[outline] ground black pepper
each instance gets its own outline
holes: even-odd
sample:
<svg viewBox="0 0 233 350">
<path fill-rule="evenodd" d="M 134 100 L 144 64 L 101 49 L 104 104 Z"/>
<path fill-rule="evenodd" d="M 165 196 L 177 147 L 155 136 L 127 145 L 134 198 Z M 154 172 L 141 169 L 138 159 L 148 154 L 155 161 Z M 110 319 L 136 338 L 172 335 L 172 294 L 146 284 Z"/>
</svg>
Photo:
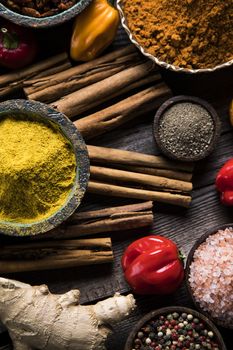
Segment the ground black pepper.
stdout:
<svg viewBox="0 0 233 350">
<path fill-rule="evenodd" d="M 187 102 L 180 102 L 168 108 L 160 118 L 158 130 L 160 138 L 160 141 L 164 148 L 176 157 L 181 158 L 187 158 L 187 159 L 200 156 L 206 152 L 210 145 L 214 134 L 214 122 L 210 113 L 203 107 L 195 103 Z"/>
<path fill-rule="evenodd" d="M 197 350 L 220 350 L 214 333 L 210 330 L 208 326 L 202 322 L 199 318 L 195 317 L 191 314 L 174 312 L 170 314 L 164 315 L 154 319 L 144 325 L 139 331 L 136 336 L 132 350 L 180 350 L 184 349 Z"/>
</svg>

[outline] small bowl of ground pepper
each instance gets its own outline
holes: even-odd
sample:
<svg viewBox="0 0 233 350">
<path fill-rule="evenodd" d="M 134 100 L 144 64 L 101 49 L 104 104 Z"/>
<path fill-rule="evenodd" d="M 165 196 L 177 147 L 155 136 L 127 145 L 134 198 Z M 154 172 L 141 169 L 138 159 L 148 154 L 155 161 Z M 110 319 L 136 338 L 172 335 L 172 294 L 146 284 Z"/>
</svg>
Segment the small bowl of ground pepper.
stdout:
<svg viewBox="0 0 233 350">
<path fill-rule="evenodd" d="M 144 55 L 162 67 L 177 72 L 194 73 L 211 72 L 221 68 L 227 67 L 233 64 L 233 49 L 232 40 L 233 34 L 232 11 L 232 2 L 223 0 L 186 0 L 182 1 L 172 0 L 117 0 L 117 5 L 121 18 L 121 22 L 131 41 Z"/>
<path fill-rule="evenodd" d="M 59 25 L 69 20 L 78 14 L 86 8 L 90 4 L 92 0 L 40 0 L 42 1 L 34 0 L 29 1 L 27 0 L 3 0 L 0 4 L 0 16 L 1 16 L 19 25 L 36 28 L 44 28 Z"/>
<path fill-rule="evenodd" d="M 186 284 L 190 295 L 197 309 L 204 313 L 208 317 L 212 319 L 217 324 L 226 328 L 233 329 L 233 242 L 233 223 L 227 224 L 210 229 L 201 236 L 196 242 L 189 253 L 186 265 Z"/>
<path fill-rule="evenodd" d="M 190 96 L 177 96 L 168 100 L 160 107 L 155 115 L 153 133 L 157 144 L 163 153 L 170 158 L 182 161 L 198 161 L 208 156 L 213 150 L 217 142 L 220 135 L 221 123 L 217 113 L 211 105 L 205 101 L 199 98 Z"/>
<path fill-rule="evenodd" d="M 212 322 L 206 317 L 197 311 L 184 307 L 174 306 L 172 307 L 167 307 L 153 311 L 142 318 L 136 325 L 128 337 L 124 350 L 161 350 L 192 349 L 197 350 L 201 349 L 218 350 L 226 350 L 226 347 L 219 332 Z"/>
<path fill-rule="evenodd" d="M 1 198 L 0 215 L 0 233 L 17 236 L 23 236 L 34 235 L 49 231 L 67 219 L 78 207 L 85 193 L 89 177 L 89 160 L 86 146 L 81 135 L 73 124 L 67 117 L 44 104 L 39 102 L 22 100 L 10 100 L 0 104 L 0 194 Z"/>
</svg>

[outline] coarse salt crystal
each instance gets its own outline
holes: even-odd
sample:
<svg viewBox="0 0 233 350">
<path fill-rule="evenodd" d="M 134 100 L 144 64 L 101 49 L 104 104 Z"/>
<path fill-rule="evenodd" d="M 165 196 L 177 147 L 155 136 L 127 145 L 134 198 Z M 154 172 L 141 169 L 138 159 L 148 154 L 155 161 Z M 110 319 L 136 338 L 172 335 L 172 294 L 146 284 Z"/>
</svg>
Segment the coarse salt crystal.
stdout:
<svg viewBox="0 0 233 350">
<path fill-rule="evenodd" d="M 190 267 L 190 271 L 189 282 L 195 299 L 203 310 L 207 311 L 212 317 L 218 319 L 227 326 L 233 326 L 233 228 L 227 228 L 209 236 L 196 250 L 194 254 L 193 261 Z"/>
</svg>

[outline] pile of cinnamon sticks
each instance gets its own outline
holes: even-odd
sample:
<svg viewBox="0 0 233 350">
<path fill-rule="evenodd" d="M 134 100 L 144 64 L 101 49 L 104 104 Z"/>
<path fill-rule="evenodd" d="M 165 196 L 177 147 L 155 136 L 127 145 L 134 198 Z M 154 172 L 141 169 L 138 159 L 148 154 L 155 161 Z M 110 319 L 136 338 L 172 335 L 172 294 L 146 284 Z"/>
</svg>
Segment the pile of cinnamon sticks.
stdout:
<svg viewBox="0 0 233 350">
<path fill-rule="evenodd" d="M 68 57 L 67 53 L 62 53 L 44 60 L 22 69 L 16 70 L 0 76 L 0 97 L 4 97 L 15 92 L 16 91 L 22 89 L 26 80 L 31 79 L 43 79 L 44 76 L 53 75 L 63 71 L 71 67 L 71 63 Z"/>
<path fill-rule="evenodd" d="M 156 111 L 160 104 L 171 96 L 171 91 L 163 81 L 157 68 L 152 62 L 147 60 L 137 51 L 133 45 L 129 45 L 102 56 L 87 63 L 72 66 L 66 53 L 52 57 L 26 68 L 0 76 L 0 98 L 19 89 L 23 89 L 25 94 L 28 99 L 49 103 L 56 109 L 71 118 L 86 140 L 98 136 L 142 115 L 145 116 L 150 112 Z"/>
<path fill-rule="evenodd" d="M 79 239 L 79 237 L 113 232 L 117 232 L 121 230 L 128 230 L 146 226 L 150 226 L 153 222 L 153 202 L 144 202 L 140 203 L 97 210 L 91 211 L 85 211 L 76 213 L 65 223 L 59 227 L 45 234 L 31 237 L 30 242 L 21 244 L 7 245 L 1 245 L 0 270 L 0 274 L 42 270 L 55 269 L 73 267 L 96 264 L 111 263 L 113 260 L 113 254 L 111 241 L 111 237 L 101 238 L 94 238 Z"/>
<path fill-rule="evenodd" d="M 24 91 L 28 99 L 37 100 L 48 103 L 54 108 L 74 120 L 74 124 L 82 134 L 85 139 L 89 139 L 95 137 L 113 129 L 127 122 L 132 119 L 156 110 L 160 105 L 164 101 L 171 96 L 171 92 L 167 85 L 162 82 L 161 76 L 157 69 L 151 61 L 145 60 L 133 46 L 128 46 L 107 54 L 90 62 L 75 66 L 58 73 L 26 80 L 24 82 Z M 108 107 L 102 104 L 112 101 Z M 93 109 L 98 110 L 93 113 Z"/>
<path fill-rule="evenodd" d="M 1 246 L 0 273 L 7 273 L 59 268 L 92 264 L 99 264 L 113 261 L 113 254 L 110 237 L 80 239 L 81 236 L 99 234 L 148 226 L 153 223 L 152 201 L 156 201 L 186 207 L 190 206 L 191 198 L 193 165 L 169 161 L 164 158 L 140 153 L 93 146 L 87 146 L 91 162 L 91 178 L 88 188 L 88 192 L 104 195 L 129 198 L 147 201 L 141 203 L 87 212 L 82 212 L 74 214 L 69 221 L 54 230 L 40 236 L 33 237 L 30 242 L 18 245 L 7 245 Z M 161 76 L 154 64 L 146 59 L 132 46 L 128 46 L 104 55 L 90 62 L 78 65 L 73 67 L 66 54 L 60 54 L 21 70 L 0 76 L 0 97 L 4 96 L 19 89 L 23 89 L 28 99 L 36 100 L 48 103 L 57 110 L 64 113 L 73 120 L 74 124 L 87 140 L 109 131 L 127 122 L 132 119 L 155 111 L 165 100 L 171 96 L 171 91 L 163 81 Z"/>
<path fill-rule="evenodd" d="M 88 187 L 88 192 L 103 195 L 139 199 L 156 201 L 184 207 L 189 207 L 191 201 L 192 181 L 191 183 L 192 176 L 193 164 L 174 162 L 161 157 L 123 150 L 92 146 L 88 146 L 88 150 L 91 163 L 90 171 L 91 177 Z"/>
</svg>

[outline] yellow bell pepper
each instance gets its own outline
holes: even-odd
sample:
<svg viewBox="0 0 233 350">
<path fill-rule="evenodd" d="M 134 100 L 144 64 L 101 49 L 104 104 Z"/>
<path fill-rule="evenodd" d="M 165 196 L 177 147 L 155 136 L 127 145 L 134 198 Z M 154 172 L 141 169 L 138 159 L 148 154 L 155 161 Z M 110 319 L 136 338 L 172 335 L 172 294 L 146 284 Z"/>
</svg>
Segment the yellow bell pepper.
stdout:
<svg viewBox="0 0 233 350">
<path fill-rule="evenodd" d="M 115 37 L 116 33 L 119 23 L 119 14 L 117 10 L 106 0 L 93 0 L 91 4 L 81 13 L 77 17 L 75 20 L 73 32 L 71 42 L 70 54 L 73 60 L 78 61 L 89 61 L 93 59 L 99 55 L 105 48 L 111 44 Z"/>
</svg>

